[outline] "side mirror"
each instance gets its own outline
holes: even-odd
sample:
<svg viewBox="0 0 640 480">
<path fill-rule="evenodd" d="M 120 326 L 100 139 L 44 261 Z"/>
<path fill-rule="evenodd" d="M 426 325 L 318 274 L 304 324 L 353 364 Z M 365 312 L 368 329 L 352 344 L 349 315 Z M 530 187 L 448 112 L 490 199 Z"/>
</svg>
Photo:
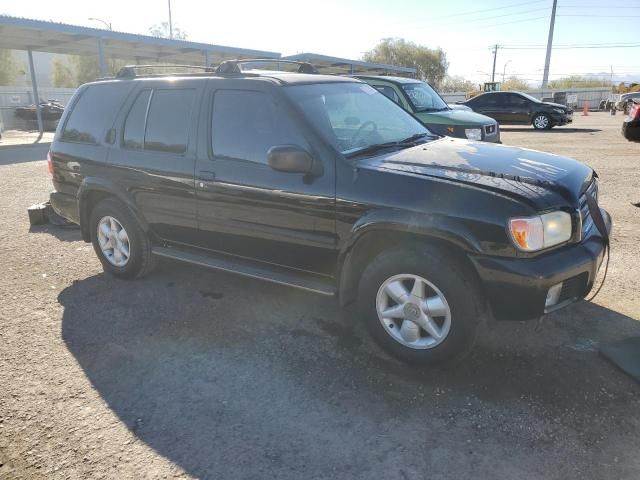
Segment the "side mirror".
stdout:
<svg viewBox="0 0 640 480">
<path fill-rule="evenodd" d="M 291 173 L 318 174 L 315 162 L 308 152 L 296 145 L 282 145 L 272 147 L 268 150 L 267 155 L 269 164 L 274 170 Z"/>
</svg>

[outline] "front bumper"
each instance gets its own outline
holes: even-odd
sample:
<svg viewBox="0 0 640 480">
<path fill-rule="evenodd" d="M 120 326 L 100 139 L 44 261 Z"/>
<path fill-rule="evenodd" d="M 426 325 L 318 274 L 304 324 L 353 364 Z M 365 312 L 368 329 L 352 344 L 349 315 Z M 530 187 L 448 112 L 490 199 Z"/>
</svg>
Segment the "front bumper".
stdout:
<svg viewBox="0 0 640 480">
<path fill-rule="evenodd" d="M 628 140 L 636 142 L 640 142 L 640 120 L 624 120 L 622 127 L 622 135 Z"/>
<path fill-rule="evenodd" d="M 483 285 L 493 311 L 494 317 L 499 320 L 525 320 L 539 317 L 558 309 L 585 297 L 593 286 L 594 280 L 603 260 L 605 247 L 602 238 L 595 228 L 578 244 L 565 246 L 554 251 L 531 258 L 509 258 L 489 256 L 470 256 Z M 549 289 L 563 281 L 561 293 L 557 303 L 552 307 L 546 309 L 545 304 Z M 611 218 L 605 210 L 601 209 L 608 231 L 611 232 Z"/>
<path fill-rule="evenodd" d="M 560 126 L 568 124 L 573 122 L 573 112 L 568 113 L 564 114 L 560 114 L 555 112 L 551 115 L 552 120 L 552 124 L 555 126 Z"/>
</svg>

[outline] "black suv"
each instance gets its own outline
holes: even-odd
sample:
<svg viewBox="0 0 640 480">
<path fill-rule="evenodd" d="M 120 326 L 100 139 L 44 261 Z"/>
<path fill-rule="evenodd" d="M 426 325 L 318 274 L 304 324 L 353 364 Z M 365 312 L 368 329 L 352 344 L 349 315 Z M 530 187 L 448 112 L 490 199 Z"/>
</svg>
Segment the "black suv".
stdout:
<svg viewBox="0 0 640 480">
<path fill-rule="evenodd" d="M 422 363 L 438 362 L 468 349 L 487 318 L 520 320 L 539 317 L 587 295 L 600 265 L 610 224 L 609 216 L 596 206 L 597 184 L 595 171 L 576 160 L 534 151 L 433 135 L 413 117 L 369 85 L 352 78 L 312 74 L 245 71 L 232 62 L 212 73 L 136 77 L 128 70 L 118 78 L 80 86 L 64 114 L 51 147 L 49 165 L 55 188 L 50 200 L 56 212 L 80 225 L 83 239 L 91 242 L 106 271 L 122 278 L 136 278 L 150 271 L 156 257 L 166 257 L 338 297 L 342 305 L 357 300 L 359 315 L 382 347 L 405 360 Z"/>
<path fill-rule="evenodd" d="M 517 92 L 488 92 L 472 98 L 462 103 L 478 113 L 494 118 L 501 125 L 532 125 L 536 129 L 550 129 L 555 126 L 561 126 L 573 122 L 573 109 L 561 104 L 541 101 L 525 93 Z"/>
</svg>

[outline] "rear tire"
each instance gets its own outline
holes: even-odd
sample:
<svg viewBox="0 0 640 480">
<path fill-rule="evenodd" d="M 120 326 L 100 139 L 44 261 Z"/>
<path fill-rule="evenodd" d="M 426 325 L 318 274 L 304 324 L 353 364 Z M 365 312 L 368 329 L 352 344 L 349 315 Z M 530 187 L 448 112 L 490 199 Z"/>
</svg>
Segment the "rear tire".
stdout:
<svg viewBox="0 0 640 480">
<path fill-rule="evenodd" d="M 543 113 L 539 113 L 534 116 L 532 123 L 533 127 L 538 130 L 548 130 L 552 128 L 552 123 L 551 119 L 548 114 Z"/>
<path fill-rule="evenodd" d="M 476 339 L 478 327 L 486 321 L 487 311 L 474 273 L 447 250 L 426 244 L 407 244 L 379 254 L 368 266 L 361 277 L 358 293 L 358 307 L 360 316 L 376 342 L 391 355 L 409 363 L 423 365 L 433 365 L 463 357 L 472 347 Z"/>
<path fill-rule="evenodd" d="M 132 279 L 142 277 L 151 271 L 155 265 L 155 259 L 151 252 L 152 245 L 148 237 L 128 208 L 121 202 L 114 198 L 108 198 L 99 202 L 91 212 L 89 225 L 92 243 L 95 251 L 103 266 L 104 271 L 125 279 Z"/>
</svg>

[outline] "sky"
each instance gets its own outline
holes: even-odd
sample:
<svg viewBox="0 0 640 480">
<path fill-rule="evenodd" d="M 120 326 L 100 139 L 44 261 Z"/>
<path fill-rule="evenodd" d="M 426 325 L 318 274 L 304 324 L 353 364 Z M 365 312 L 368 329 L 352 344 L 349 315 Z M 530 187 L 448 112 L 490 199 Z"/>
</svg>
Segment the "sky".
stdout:
<svg viewBox="0 0 640 480">
<path fill-rule="evenodd" d="M 449 63 L 449 74 L 462 76 L 476 82 L 489 81 L 493 59 L 490 45 L 499 44 L 496 66 L 496 81 L 514 74 L 534 85 L 541 82 L 552 0 L 457 0 L 448 2 L 423 0 L 317 0 L 223 1 L 171 0 L 173 24 L 188 34 L 188 40 L 280 52 L 284 55 L 307 52 L 357 59 L 370 50 L 383 38 L 398 37 L 432 48 L 440 47 L 446 52 Z M 640 79 L 640 47 L 606 48 L 566 48 L 577 45 L 640 44 L 640 0 L 558 0 L 558 5 L 550 72 L 551 79 L 574 74 L 596 74 L 608 80 L 612 67 L 615 81 Z M 88 19 L 94 17 L 111 23 L 115 31 L 146 34 L 150 26 L 168 20 L 168 0 L 78 0 L 0 0 L 0 14 L 101 28 L 99 22 Z"/>
</svg>

